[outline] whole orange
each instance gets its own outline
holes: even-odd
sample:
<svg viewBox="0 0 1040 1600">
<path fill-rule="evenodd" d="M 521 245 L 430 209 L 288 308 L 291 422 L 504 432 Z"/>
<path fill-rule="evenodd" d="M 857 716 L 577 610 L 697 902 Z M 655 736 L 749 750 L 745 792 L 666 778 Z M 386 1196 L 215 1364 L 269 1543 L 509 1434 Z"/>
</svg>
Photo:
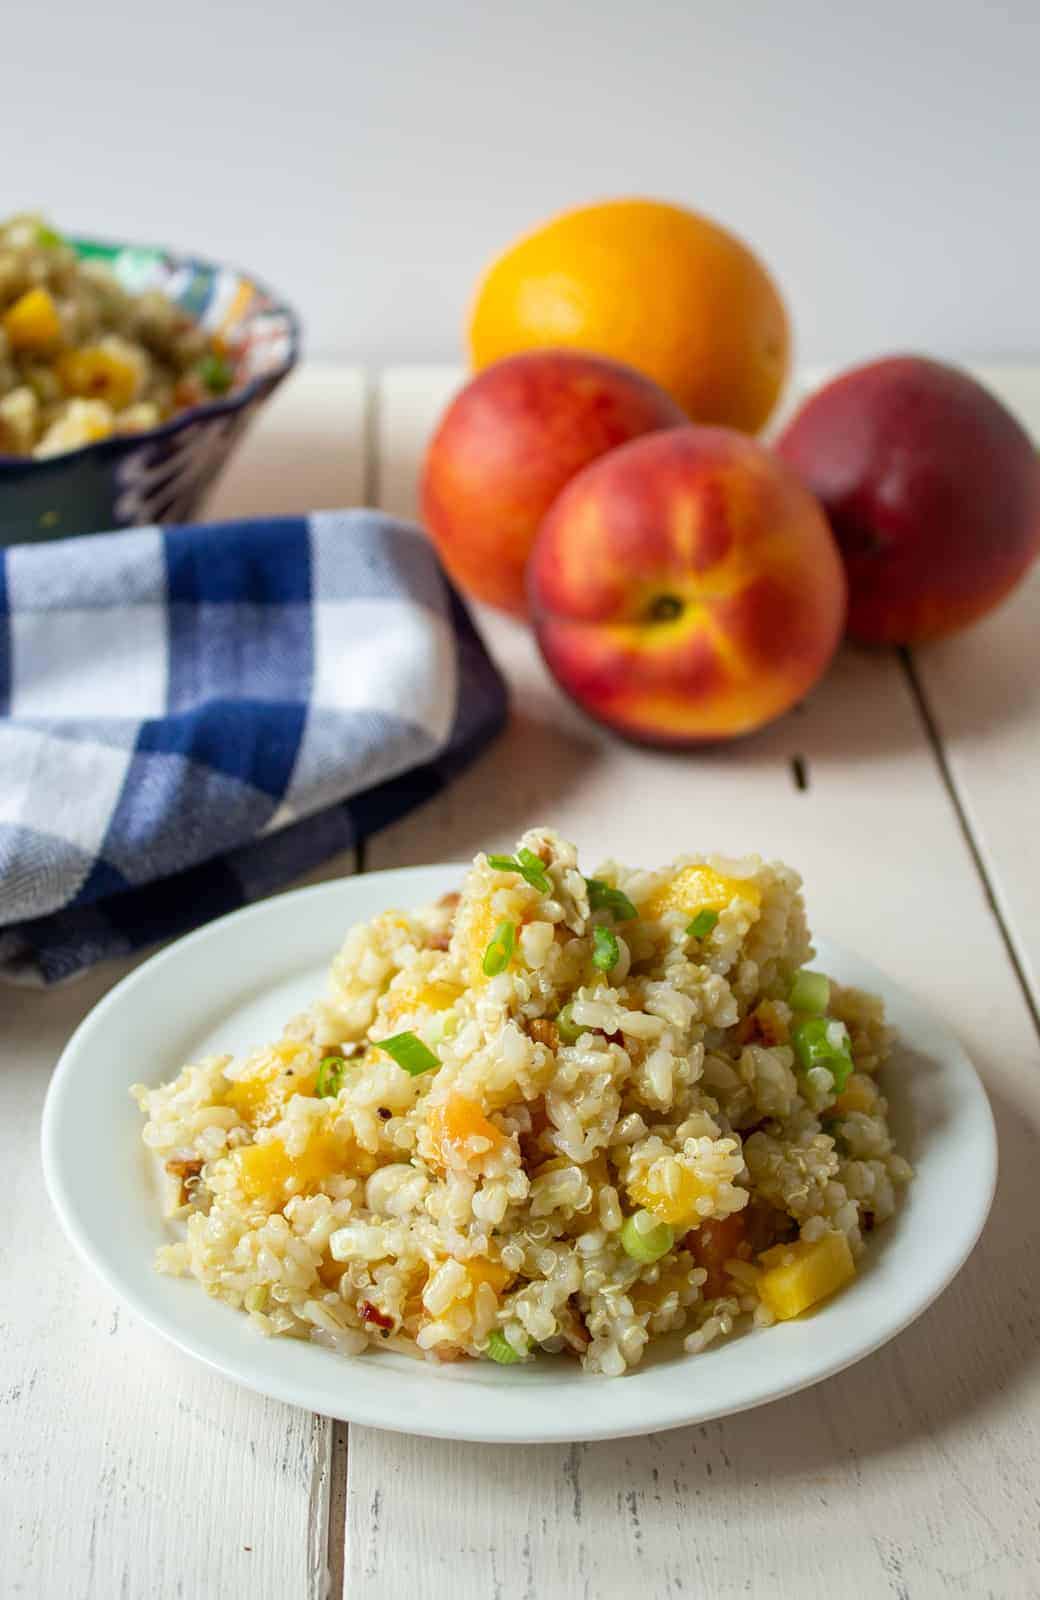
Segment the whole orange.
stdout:
<svg viewBox="0 0 1040 1600">
<path fill-rule="evenodd" d="M 470 318 L 469 341 L 473 366 L 479 370 L 506 355 L 549 346 L 581 349 L 627 363 L 654 380 L 674 398 L 692 420 L 756 432 L 765 424 L 780 394 L 790 365 L 790 329 L 784 303 L 770 274 L 749 248 L 712 220 L 679 206 L 644 199 L 621 199 L 564 212 L 520 239 L 490 266 L 479 285 Z"/>
</svg>

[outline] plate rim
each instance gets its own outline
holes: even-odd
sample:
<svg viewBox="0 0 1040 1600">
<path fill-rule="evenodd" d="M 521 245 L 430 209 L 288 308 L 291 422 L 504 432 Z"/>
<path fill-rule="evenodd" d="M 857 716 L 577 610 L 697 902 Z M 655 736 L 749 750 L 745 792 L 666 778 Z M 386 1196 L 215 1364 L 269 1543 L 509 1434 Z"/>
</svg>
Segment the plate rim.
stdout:
<svg viewBox="0 0 1040 1600">
<path fill-rule="evenodd" d="M 412 1435 L 481 1443 L 524 1444 L 594 1441 L 637 1436 L 702 1423 L 762 1406 L 814 1387 L 863 1360 L 900 1335 L 930 1308 L 962 1269 L 977 1244 L 989 1215 L 998 1179 L 999 1153 L 995 1122 L 985 1086 L 963 1044 L 937 1013 L 868 959 L 823 935 L 813 939 L 840 960 L 849 960 L 877 978 L 890 997 L 909 1007 L 952 1051 L 966 1077 L 979 1121 L 974 1134 L 986 1156 L 985 1178 L 966 1213 L 971 1219 L 941 1272 L 925 1294 L 863 1344 L 793 1381 L 780 1379 L 753 1385 L 740 1401 L 695 1403 L 699 1385 L 674 1391 L 681 1398 L 670 1416 L 614 1422 L 590 1415 L 578 1430 L 566 1420 L 549 1431 L 497 1426 L 482 1431 L 453 1421 L 451 1402 L 443 1407 L 444 1419 L 388 1417 L 378 1400 L 369 1403 L 364 1382 L 343 1386 L 343 1399 L 330 1409 L 331 1395 L 301 1374 L 249 1374 L 249 1364 L 200 1346 L 163 1318 L 112 1261 L 81 1222 L 61 1156 L 61 1114 L 64 1094 L 74 1075 L 78 1055 L 138 988 L 147 988 L 166 967 L 241 924 L 284 915 L 304 902 L 337 898 L 391 877 L 417 884 L 428 877 L 434 893 L 449 876 L 456 882 L 469 863 L 444 862 L 378 869 L 284 892 L 225 914 L 164 946 L 116 983 L 81 1020 L 62 1051 L 48 1085 L 41 1122 L 40 1147 L 46 1191 L 63 1231 L 83 1264 L 154 1333 L 186 1355 L 252 1392 L 344 1421 Z M 639 1381 L 639 1369 L 617 1381 L 575 1373 L 569 1382 L 594 1385 L 597 1395 Z M 372 1353 L 354 1358 L 331 1357 L 337 1361 L 372 1362 Z M 271 1341 L 291 1352 L 296 1341 Z M 734 1345 L 765 1334 L 741 1334 Z M 461 1390 L 446 1385 L 445 1399 Z"/>
</svg>

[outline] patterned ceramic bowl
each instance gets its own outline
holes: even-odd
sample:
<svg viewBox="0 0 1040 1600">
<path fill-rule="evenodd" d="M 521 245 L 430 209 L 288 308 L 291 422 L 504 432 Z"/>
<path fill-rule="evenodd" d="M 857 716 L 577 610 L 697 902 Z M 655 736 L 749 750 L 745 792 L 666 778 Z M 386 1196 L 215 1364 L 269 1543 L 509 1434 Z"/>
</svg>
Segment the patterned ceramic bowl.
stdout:
<svg viewBox="0 0 1040 1600">
<path fill-rule="evenodd" d="M 86 240 L 70 240 L 81 256 L 106 260 L 121 283 L 133 292 L 159 287 L 209 332 L 220 333 L 230 349 L 235 381 L 227 394 L 186 410 L 154 429 L 133 435 L 113 436 L 46 459 L 0 456 L 0 546 L 145 523 L 190 521 L 250 420 L 296 362 L 299 350 L 299 324 L 292 310 L 251 279 L 231 268 L 158 250 Z"/>
</svg>

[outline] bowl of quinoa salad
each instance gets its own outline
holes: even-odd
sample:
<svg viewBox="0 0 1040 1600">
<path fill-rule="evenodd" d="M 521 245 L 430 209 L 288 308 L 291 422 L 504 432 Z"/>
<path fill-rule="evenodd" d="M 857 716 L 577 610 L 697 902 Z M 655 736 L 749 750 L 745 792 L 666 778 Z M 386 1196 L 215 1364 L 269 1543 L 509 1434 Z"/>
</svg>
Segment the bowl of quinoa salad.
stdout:
<svg viewBox="0 0 1040 1600">
<path fill-rule="evenodd" d="M 291 368 L 298 352 L 296 316 L 256 282 L 236 270 L 161 250 L 65 236 L 38 215 L 20 215 L 0 224 L 0 542 L 7 543 L 192 516 L 251 415 Z"/>
</svg>

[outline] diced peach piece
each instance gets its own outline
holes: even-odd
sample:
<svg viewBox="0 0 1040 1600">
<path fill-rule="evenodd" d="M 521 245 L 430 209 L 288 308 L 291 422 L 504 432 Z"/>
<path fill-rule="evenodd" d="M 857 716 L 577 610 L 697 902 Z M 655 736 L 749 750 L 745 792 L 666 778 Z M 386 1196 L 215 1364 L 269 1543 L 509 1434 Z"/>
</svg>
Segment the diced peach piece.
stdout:
<svg viewBox="0 0 1040 1600">
<path fill-rule="evenodd" d="M 13 350 L 44 351 L 59 341 L 61 333 L 61 321 L 53 298 L 46 288 L 38 286 L 24 292 L 8 309 L 3 317 L 3 326 Z"/>
<path fill-rule="evenodd" d="M 467 1150 L 468 1142 L 473 1139 L 485 1140 L 493 1151 L 506 1144 L 505 1136 L 486 1116 L 478 1103 L 465 1096 L 456 1094 L 442 1104 L 430 1109 L 429 1126 L 434 1145 L 446 1165 L 448 1156 L 455 1155 L 465 1159 L 468 1154 L 479 1152 Z"/>
<path fill-rule="evenodd" d="M 880 1092 L 873 1080 L 867 1074 L 853 1073 L 848 1080 L 844 1089 L 834 1103 L 834 1110 L 842 1115 L 854 1112 L 870 1113 L 875 1111 Z"/>
<path fill-rule="evenodd" d="M 659 1221 L 672 1225 L 690 1220 L 694 1215 L 695 1202 L 712 1194 L 711 1188 L 673 1156 L 660 1158 L 638 1173 L 627 1185 L 628 1194 L 636 1205 L 646 1209 Z"/>
<path fill-rule="evenodd" d="M 757 907 L 761 904 L 761 891 L 753 880 L 725 876 L 704 865 L 689 865 L 682 868 L 651 894 L 641 907 L 641 913 L 645 918 L 656 919 L 671 911 L 678 911 L 691 918 L 702 910 L 723 911 L 736 897 Z"/>
<path fill-rule="evenodd" d="M 855 1266 L 848 1241 L 844 1233 L 831 1231 L 810 1242 L 804 1241 L 774 1246 L 759 1257 L 763 1269 L 758 1284 L 759 1297 L 780 1321 L 792 1319 L 829 1296 L 854 1278 Z"/>
</svg>

